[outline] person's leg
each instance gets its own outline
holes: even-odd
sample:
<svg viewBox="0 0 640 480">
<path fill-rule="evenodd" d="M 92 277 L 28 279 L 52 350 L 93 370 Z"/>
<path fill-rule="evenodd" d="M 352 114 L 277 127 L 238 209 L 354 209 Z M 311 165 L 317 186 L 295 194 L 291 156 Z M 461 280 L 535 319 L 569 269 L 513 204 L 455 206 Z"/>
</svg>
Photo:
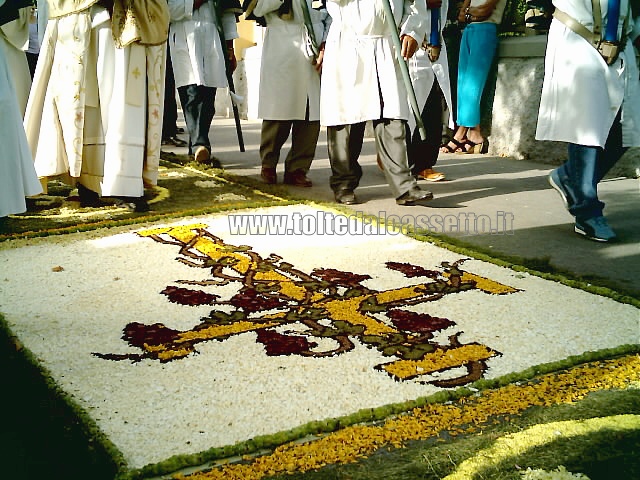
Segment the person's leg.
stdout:
<svg viewBox="0 0 640 480">
<path fill-rule="evenodd" d="M 31 79 L 33 80 L 36 67 L 38 59 L 38 54 L 34 53 L 26 52 L 26 55 L 30 73 Z"/>
<path fill-rule="evenodd" d="M 162 138 L 167 139 L 174 138 L 177 133 L 177 113 L 176 90 L 175 81 L 169 47 L 167 43 L 165 79 L 164 106 L 162 133 Z"/>
<path fill-rule="evenodd" d="M 479 144 L 484 141 L 480 128 L 481 113 L 480 108 L 481 99 L 497 48 L 497 29 L 496 24 L 482 23 L 468 25 L 463 34 L 465 41 L 464 50 L 461 46 L 460 57 L 460 64 L 458 76 L 458 98 L 456 123 L 461 127 L 454 137 L 459 141 L 463 140 L 465 137 L 472 142 Z"/>
<path fill-rule="evenodd" d="M 618 142 L 610 133 L 607 143 L 610 150 L 597 147 L 574 144 L 569 144 L 569 158 L 565 165 L 558 169 L 559 177 L 564 179 L 567 174 L 565 188 L 571 201 L 568 206 L 570 213 L 576 217 L 574 231 L 590 239 L 602 242 L 613 241 L 616 237 L 615 232 L 611 229 L 603 215 L 604 204 L 598 197 L 597 187 L 599 182 L 625 151 L 621 146 L 621 134 Z"/>
<path fill-rule="evenodd" d="M 406 137 L 406 121 L 395 119 L 381 119 L 373 122 L 376 144 L 378 155 L 383 165 L 383 170 L 388 184 L 391 189 L 395 199 L 399 204 L 401 198 L 408 195 L 412 197 L 407 202 L 403 201 L 402 205 L 411 205 L 416 201 L 433 198 L 431 193 L 422 191 L 418 188 L 417 183 L 410 170 L 408 164 Z"/>
<path fill-rule="evenodd" d="M 305 176 L 309 170 L 314 157 L 320 130 L 320 121 L 315 121 L 297 120 L 293 122 L 292 131 L 292 139 L 291 148 L 285 161 L 285 182 L 299 186 L 312 186 L 311 181 Z"/>
<path fill-rule="evenodd" d="M 215 112 L 215 102 L 216 88 L 208 87 L 193 84 L 184 86 L 178 88 L 179 95 L 187 129 L 190 136 L 189 145 L 189 154 L 196 146 L 204 146 L 210 151 L 211 146 L 209 138 L 209 132 Z"/>
<path fill-rule="evenodd" d="M 441 91 L 438 83 L 435 78 L 433 86 L 422 110 L 421 116 L 426 132 L 426 139 L 423 141 L 417 128 L 413 132 L 408 143 L 407 150 L 409 162 L 409 166 L 413 175 L 420 175 L 427 170 L 432 170 L 437 161 L 439 152 L 441 138 L 443 109 L 442 104 Z M 426 179 L 435 181 L 444 179 L 444 175 L 440 174 Z M 431 175 L 430 171 L 425 175 Z"/>
<path fill-rule="evenodd" d="M 261 164 L 262 168 L 261 173 L 263 180 L 268 184 L 273 184 L 277 183 L 276 167 L 279 159 L 281 149 L 288 137 L 291 129 L 291 121 L 269 120 L 263 120 L 261 128 L 261 139 L 260 150 Z"/>
<path fill-rule="evenodd" d="M 358 158 L 361 153 L 366 123 L 362 122 L 357 124 L 349 125 L 327 126 L 327 134 L 328 150 L 332 173 L 330 177 L 330 186 L 336 195 L 336 199 L 341 203 L 356 203 L 352 193 L 357 187 L 362 176 L 362 169 L 358 162 Z M 344 197 L 347 194 L 346 202 L 340 202 L 340 198 Z"/>
<path fill-rule="evenodd" d="M 618 113 L 611 128 L 603 151 L 597 165 L 596 179 L 598 183 L 602 180 L 609 171 L 618 161 L 628 149 L 627 147 L 623 147 L 621 117 L 621 112 Z"/>
<path fill-rule="evenodd" d="M 210 155 L 211 151 L 211 145 L 209 137 L 209 132 L 215 112 L 215 102 L 216 88 L 192 84 L 178 88 L 181 104 L 190 138 L 189 143 L 188 154 L 195 154 L 196 160 L 200 163 L 209 163 L 211 159 Z"/>
</svg>

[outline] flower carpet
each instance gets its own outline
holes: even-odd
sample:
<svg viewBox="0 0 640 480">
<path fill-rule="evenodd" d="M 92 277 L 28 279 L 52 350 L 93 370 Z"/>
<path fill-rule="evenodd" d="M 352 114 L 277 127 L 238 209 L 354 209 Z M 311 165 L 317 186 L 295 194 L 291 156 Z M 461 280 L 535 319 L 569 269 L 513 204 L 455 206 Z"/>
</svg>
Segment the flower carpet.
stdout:
<svg viewBox="0 0 640 480">
<path fill-rule="evenodd" d="M 12 240 L 0 243 L 0 308 L 5 328 L 75 410 L 87 429 L 110 453 L 121 478 L 142 478 L 171 474 L 196 478 L 252 479 L 310 470 L 370 455 L 378 449 L 449 432 L 473 432 L 496 415 L 514 415 L 531 406 L 573 402 L 594 390 L 621 388 L 640 381 L 640 317 L 638 307 L 527 273 L 488 262 L 316 205 L 292 204 L 183 217 L 58 236 Z M 639 429 L 638 416 L 619 417 L 620 428 Z"/>
</svg>

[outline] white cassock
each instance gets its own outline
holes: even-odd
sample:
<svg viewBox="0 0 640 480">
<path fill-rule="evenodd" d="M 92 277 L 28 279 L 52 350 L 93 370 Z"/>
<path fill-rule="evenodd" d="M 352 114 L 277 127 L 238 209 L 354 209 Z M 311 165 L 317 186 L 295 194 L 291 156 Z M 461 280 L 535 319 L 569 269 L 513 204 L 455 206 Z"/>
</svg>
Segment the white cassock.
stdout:
<svg viewBox="0 0 640 480">
<path fill-rule="evenodd" d="M 0 145 L 2 149 L 2 155 L 0 155 L 0 217 L 25 212 L 27 208 L 25 197 L 39 194 L 43 191 L 34 169 L 33 163 L 22 124 L 22 116 L 13 84 L 13 76 L 9 69 L 4 50 L 0 47 L 0 113 Z M 4 4 L 4 0 L 0 0 L 0 5 Z"/>
<path fill-rule="evenodd" d="M 95 4 L 83 11 L 50 19 L 46 28 L 25 117 L 25 128 L 39 177 L 65 176 L 104 196 L 118 196 L 139 197 L 144 194 L 144 187 L 157 184 L 162 125 L 166 44 L 148 46 L 132 43 L 123 48 L 116 48 L 113 39 L 110 16 L 105 8 Z"/>
<path fill-rule="evenodd" d="M 31 77 L 25 51 L 28 47 L 29 39 L 29 22 L 31 14 L 31 7 L 19 9 L 19 16 L 17 19 L 0 26 L 0 47 L 4 50 L 6 62 L 7 62 L 13 79 L 13 83 L 21 114 L 24 115 L 31 85 Z"/>
</svg>

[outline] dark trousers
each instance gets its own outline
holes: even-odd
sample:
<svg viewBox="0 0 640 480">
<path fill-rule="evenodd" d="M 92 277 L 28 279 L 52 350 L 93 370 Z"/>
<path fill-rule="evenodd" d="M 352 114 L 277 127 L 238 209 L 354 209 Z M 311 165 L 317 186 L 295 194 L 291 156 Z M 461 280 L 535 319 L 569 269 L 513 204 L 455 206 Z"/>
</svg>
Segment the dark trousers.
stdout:
<svg viewBox="0 0 640 480">
<path fill-rule="evenodd" d="M 189 142 L 189 153 L 190 155 L 196 146 L 204 146 L 211 152 L 211 144 L 209 138 L 209 132 L 215 112 L 215 104 L 216 88 L 193 84 L 184 86 L 178 88 L 178 92 L 184 116 L 187 129 L 190 137 Z"/>
<path fill-rule="evenodd" d="M 437 79 L 434 78 L 434 82 L 428 97 L 422 109 L 421 116 L 426 132 L 426 139 L 422 141 L 417 125 L 412 133 L 407 130 L 408 147 L 407 145 L 409 166 L 411 170 L 412 174 L 416 175 L 422 171 L 431 168 L 436 164 L 438 157 L 442 134 L 442 117 L 443 113 L 442 94 Z"/>
<path fill-rule="evenodd" d="M 166 66 L 165 75 L 164 111 L 162 133 L 162 138 L 170 138 L 176 136 L 177 132 L 177 113 L 176 90 L 175 82 L 171 58 L 168 43 L 167 44 Z"/>
<path fill-rule="evenodd" d="M 304 120 L 262 120 L 260 153 L 262 168 L 275 168 L 279 160 L 280 150 L 291 133 L 291 148 L 285 160 L 285 172 L 293 172 L 297 170 L 308 171 L 314 157 L 320 130 L 320 122 Z"/>
<path fill-rule="evenodd" d="M 358 162 L 362 147 L 366 123 L 364 122 L 349 125 L 327 126 L 327 135 L 329 156 L 332 172 L 330 179 L 330 187 L 335 193 L 344 190 L 353 191 L 357 187 L 362 176 L 362 169 Z M 406 121 L 395 119 L 380 119 L 373 121 L 377 152 L 384 166 L 384 174 L 395 199 L 416 187 L 416 181 L 408 167 L 408 162 L 406 144 Z"/>
<path fill-rule="evenodd" d="M 38 59 L 39 55 L 35 53 L 26 52 L 26 56 L 30 72 L 31 78 L 33 79 Z"/>
</svg>

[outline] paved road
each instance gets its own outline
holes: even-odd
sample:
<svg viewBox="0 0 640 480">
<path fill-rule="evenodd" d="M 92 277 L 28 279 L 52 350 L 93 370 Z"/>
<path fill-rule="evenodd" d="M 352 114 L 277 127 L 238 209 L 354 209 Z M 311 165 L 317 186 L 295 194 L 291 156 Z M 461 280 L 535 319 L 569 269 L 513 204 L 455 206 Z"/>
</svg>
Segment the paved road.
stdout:
<svg viewBox="0 0 640 480">
<path fill-rule="evenodd" d="M 558 270 L 571 272 L 598 283 L 598 279 L 604 279 L 617 289 L 640 299 L 640 179 L 622 178 L 608 178 L 600 185 L 600 197 L 607 205 L 605 213 L 620 240 L 614 244 L 603 244 L 586 239 L 573 232 L 572 217 L 564 208 L 556 192 L 548 185 L 547 176 L 552 166 L 520 160 L 482 155 L 442 154 L 437 168 L 447 174 L 447 181 L 436 183 L 420 182 L 421 186 L 434 192 L 435 199 L 426 206 L 402 207 L 396 205 L 382 173 L 376 164 L 374 139 L 367 139 L 360 161 L 364 171 L 362 182 L 356 193 L 361 203 L 349 208 L 369 214 L 404 217 L 403 222 L 427 224 L 436 232 L 446 230 L 445 234 L 500 257 L 514 257 L 525 259 L 530 264 L 549 265 Z M 260 122 L 242 121 L 246 152 L 239 152 L 233 120 L 215 118 L 211 133 L 214 155 L 219 156 L 227 172 L 259 178 L 260 169 L 259 148 Z M 325 134 L 323 130 L 309 176 L 315 185 L 308 189 L 289 187 L 291 191 L 315 200 L 333 201 L 333 195 L 328 185 L 330 173 Z M 481 218 L 487 226 L 498 230 L 497 234 L 488 234 L 489 228 L 478 223 L 477 231 L 465 228 L 465 219 Z M 289 147 L 287 142 L 277 171 L 281 181 L 284 159 Z M 463 231 L 451 231 L 458 224 Z M 184 154 L 185 149 L 173 149 Z"/>
</svg>

